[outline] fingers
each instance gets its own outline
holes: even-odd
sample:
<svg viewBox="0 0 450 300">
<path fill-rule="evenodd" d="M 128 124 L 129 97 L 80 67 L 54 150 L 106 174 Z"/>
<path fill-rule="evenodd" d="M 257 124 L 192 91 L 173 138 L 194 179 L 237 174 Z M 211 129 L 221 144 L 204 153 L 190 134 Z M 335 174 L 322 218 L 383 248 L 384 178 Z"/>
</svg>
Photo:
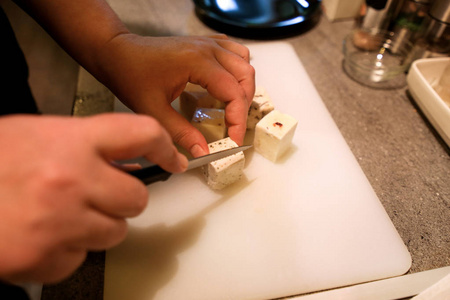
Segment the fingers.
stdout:
<svg viewBox="0 0 450 300">
<path fill-rule="evenodd" d="M 89 127 L 87 139 L 104 159 L 99 161 L 92 169 L 95 185 L 91 186 L 90 193 L 91 205 L 97 210 L 115 218 L 123 218 L 136 216 L 145 208 L 148 197 L 147 190 L 139 180 L 110 164 L 110 160 L 116 160 L 132 158 L 143 156 L 154 163 L 159 165 L 164 169 L 170 172 L 181 172 L 186 169 L 188 163 L 186 157 L 178 152 L 172 141 L 168 132 L 152 117 L 128 114 L 106 114 L 86 119 L 84 126 Z"/>
<path fill-rule="evenodd" d="M 59 282 L 70 276 L 85 260 L 88 252 L 79 248 L 73 249 L 62 248 L 64 249 L 59 249 L 48 254 L 46 258 L 42 258 L 39 264 L 32 269 L 26 276 L 22 275 L 16 280 L 19 282 L 27 281 L 34 282 L 40 282 L 46 284 L 51 284 Z M 13 277 L 13 282 L 16 281 Z"/>
<path fill-rule="evenodd" d="M 255 71 L 253 67 L 242 59 L 240 56 L 235 55 L 231 55 L 225 51 L 221 51 L 216 54 L 216 58 L 222 67 L 232 75 L 245 92 L 245 96 L 248 103 L 250 103 L 253 97 L 255 90 Z"/>
<path fill-rule="evenodd" d="M 216 58 L 221 65 L 236 78 L 236 79 L 243 88 L 246 94 L 247 99 L 252 99 L 254 94 L 255 88 L 255 71 L 253 67 L 249 64 L 250 60 L 250 52 L 248 48 L 241 44 L 231 41 L 225 36 L 221 38 L 221 36 L 216 36 L 216 43 L 228 51 L 218 51 L 216 54 Z M 233 52 L 236 56 L 232 55 Z M 244 63 L 242 59 L 245 61 Z"/>
<path fill-rule="evenodd" d="M 105 114 L 87 119 L 84 125 L 90 128 L 87 138 L 103 159 L 98 161 L 91 171 L 92 185 L 89 190 L 90 205 L 97 210 L 114 218 L 123 218 L 136 216 L 146 207 L 148 197 L 147 190 L 140 181 L 110 164 L 111 160 L 132 158 L 143 156 L 170 172 L 181 172 L 186 169 L 188 163 L 186 157 L 178 152 L 172 141 L 168 132 L 152 117 L 127 114 Z"/>
<path fill-rule="evenodd" d="M 219 53 L 216 58 L 226 70 L 234 76 L 239 86 L 244 92 L 244 96 L 238 94 L 230 95 L 231 99 L 227 104 L 226 109 L 226 119 L 228 126 L 228 134 L 234 141 L 240 145 L 242 144 L 246 130 L 246 123 L 248 112 L 255 90 L 255 72 L 253 67 L 249 64 L 243 64 L 240 60 L 235 57 L 230 57 L 223 53 Z M 219 84 L 210 87 L 211 90 L 216 89 L 223 89 Z M 213 92 L 223 93 L 223 91 L 219 90 Z M 245 100 L 241 100 L 243 96 Z M 247 59 L 248 57 L 248 51 L 247 53 Z"/>
<path fill-rule="evenodd" d="M 218 63 L 212 68 L 207 68 L 205 78 L 215 78 L 216 80 L 207 81 L 202 84 L 212 96 L 227 103 L 226 108 L 226 120 L 228 128 L 228 134 L 237 144 L 241 145 L 243 141 L 246 130 L 246 123 L 248 111 L 255 92 L 255 70 L 249 63 L 250 56 L 248 48 L 238 43 L 232 42 L 225 37 L 216 39 L 216 41 L 223 49 L 215 52 L 215 57 Z"/>
<path fill-rule="evenodd" d="M 172 137 L 173 141 L 188 151 L 193 157 L 197 157 L 205 155 L 209 153 L 208 145 L 203 135 L 186 119 L 165 102 L 159 106 L 155 103 L 157 110 L 155 110 L 161 114 L 154 116 L 161 120 L 162 125 L 166 128 Z"/>
<path fill-rule="evenodd" d="M 92 143 L 94 143 L 101 155 L 110 160 L 119 160 L 144 156 L 149 160 L 159 165 L 164 169 L 173 173 L 184 172 L 187 166 L 187 160 L 183 155 L 179 153 L 174 145 L 168 132 L 163 128 L 159 122 L 152 118 L 147 116 L 126 114 L 106 114 L 100 116 L 92 117 L 87 125 L 89 128 L 89 137 Z"/>
<path fill-rule="evenodd" d="M 71 241 L 67 244 L 72 244 L 74 248 L 77 247 L 91 251 L 97 251 L 111 248 L 117 245 L 124 240 L 128 231 L 128 225 L 125 219 L 121 218 L 112 218 L 104 215 L 95 210 L 91 210 L 84 215 L 83 223 L 80 222 L 81 229 L 80 233 L 83 233 Z"/>
<path fill-rule="evenodd" d="M 247 124 L 248 108 L 245 104 L 239 101 L 230 101 L 227 105 L 225 109 L 225 113 L 228 130 L 229 137 L 239 145 L 243 144 L 244 139 L 247 128 Z"/>
<path fill-rule="evenodd" d="M 106 114 L 88 118 L 31 117 L 17 116 L 1 127 L 15 129 L 6 135 L 2 134 L 2 139 L 16 145 L 15 150 L 8 154 L 11 165 L 27 166 L 12 173 L 16 168 L 8 169 L 8 180 L 2 187 L 3 192 L 13 200 L 1 205 L 13 230 L 3 230 L 1 236 L 11 241 L 10 251 L 17 253 L 16 258 L 10 265 L 10 273 L 26 269 L 26 274 L 18 274 L 23 278 L 38 278 L 50 282 L 59 280 L 68 275 L 81 264 L 88 250 L 100 250 L 112 247 L 124 239 L 128 228 L 125 218 L 136 216 L 145 208 L 148 198 L 148 192 L 145 186 L 137 179 L 112 165 L 113 160 L 144 156 L 172 172 L 181 171 L 186 168 L 187 160 L 176 149 L 167 131 L 151 117 L 128 114 Z M 29 164 L 18 164 L 24 153 L 28 155 Z M 31 275 L 29 269 L 37 270 Z M 24 237 L 17 240 L 9 237 Z"/>
<path fill-rule="evenodd" d="M 205 69 L 202 75 L 207 81 L 199 84 L 205 87 L 212 96 L 226 103 L 225 114 L 229 135 L 237 144 L 242 145 L 246 131 L 246 122 L 248 113 L 248 109 L 251 103 L 248 99 L 252 99 L 254 92 L 254 79 L 251 75 L 250 79 L 244 75 L 233 75 L 221 65 L 217 64 L 214 68 Z M 228 68 L 238 74 L 240 70 L 233 70 L 234 66 L 229 66 Z M 216 80 L 210 81 L 208 79 L 211 78 L 216 78 Z M 240 77 L 241 83 L 236 79 Z M 234 67 L 237 69 L 240 67 Z"/>
<path fill-rule="evenodd" d="M 88 251 L 96 251 L 108 249 L 118 244 L 125 238 L 127 231 L 127 225 L 125 219 L 116 219 L 110 218 L 92 210 L 80 215 L 72 216 L 78 220 L 75 227 L 77 231 L 75 235 L 65 232 L 62 239 L 52 247 L 38 254 L 40 244 L 36 247 L 31 249 L 32 252 L 23 260 L 27 269 L 22 272 L 16 272 L 9 278 L 5 278 L 13 282 L 33 281 L 45 283 L 56 283 L 70 276 L 85 260 Z M 63 231 L 65 226 L 59 226 Z"/>
<path fill-rule="evenodd" d="M 222 67 L 234 76 L 238 82 L 244 89 L 247 99 L 252 99 L 254 94 L 255 84 L 255 69 L 249 64 L 250 60 L 250 52 L 247 47 L 239 43 L 229 40 L 227 36 L 222 34 L 208 36 L 211 38 L 220 46 L 214 54 L 216 59 Z"/>
<path fill-rule="evenodd" d="M 214 97 L 223 101 L 226 102 L 225 113 L 226 124 L 228 129 L 228 134 L 238 145 L 242 144 L 246 130 L 246 123 L 248 112 L 248 103 L 246 95 L 242 88 L 229 73 L 224 72 L 220 70 L 211 70 L 211 72 L 220 73 L 221 71 L 220 78 L 222 80 L 210 83 L 207 87 L 208 92 Z"/>
<path fill-rule="evenodd" d="M 96 179 L 95 185 L 89 190 L 89 203 L 92 208 L 114 218 L 127 218 L 136 216 L 144 210 L 147 204 L 148 198 L 148 190 L 138 179 L 133 177 L 121 170 L 120 170 L 106 163 L 96 167 L 97 168 L 95 177 Z"/>
<path fill-rule="evenodd" d="M 209 38 L 218 39 L 222 39 L 227 40 L 229 39 L 227 35 L 226 34 L 216 33 L 218 34 L 213 34 L 208 36 Z"/>
<path fill-rule="evenodd" d="M 241 44 L 232 41 L 228 39 L 229 38 L 225 35 L 217 35 L 211 37 L 215 39 L 217 44 L 221 46 L 223 48 L 235 53 L 245 60 L 247 62 L 251 61 L 250 60 L 250 52 L 248 48 Z"/>
<path fill-rule="evenodd" d="M 128 163 L 124 164 L 118 163 L 113 161 L 112 163 L 111 161 L 111 165 L 117 168 L 126 172 L 135 171 L 141 169 L 143 169 L 142 168 L 141 164 L 137 163 Z"/>
</svg>

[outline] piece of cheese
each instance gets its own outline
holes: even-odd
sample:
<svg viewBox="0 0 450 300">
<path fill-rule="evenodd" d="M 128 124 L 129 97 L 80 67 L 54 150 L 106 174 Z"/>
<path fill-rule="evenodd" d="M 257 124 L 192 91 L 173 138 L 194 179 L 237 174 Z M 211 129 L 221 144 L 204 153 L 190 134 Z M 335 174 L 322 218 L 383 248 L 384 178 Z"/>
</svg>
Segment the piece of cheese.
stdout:
<svg viewBox="0 0 450 300">
<path fill-rule="evenodd" d="M 204 174 L 208 184 L 212 189 L 219 190 L 241 179 L 243 175 L 243 171 L 245 163 L 245 157 L 242 151 L 218 160 L 214 161 L 203 167 L 203 174 Z M 208 145 L 211 154 L 222 150 L 224 150 L 239 146 L 228 137 L 212 143 Z"/>
<path fill-rule="evenodd" d="M 198 85 L 194 84 L 188 83 L 179 98 L 180 104 L 180 108 L 181 112 L 188 120 L 192 119 L 194 113 L 197 108 L 216 108 L 221 109 L 225 108 L 225 104 L 210 95 L 207 90 Z"/>
<path fill-rule="evenodd" d="M 227 128 L 225 124 L 225 112 L 223 109 L 205 108 L 197 108 L 195 111 L 191 121 L 191 124 L 201 132 L 205 138 L 208 144 L 209 143 L 225 138 L 227 133 Z"/>
<path fill-rule="evenodd" d="M 267 115 L 255 126 L 254 147 L 256 151 L 268 159 L 274 162 L 278 160 L 290 148 L 297 124 L 297 120 L 291 116 L 280 112 L 276 110 L 274 110 Z"/>
<path fill-rule="evenodd" d="M 256 87 L 255 94 L 248 112 L 247 125 L 247 129 L 251 130 L 255 129 L 256 124 L 266 115 L 270 112 L 274 110 L 274 107 L 271 98 L 263 87 Z"/>
</svg>

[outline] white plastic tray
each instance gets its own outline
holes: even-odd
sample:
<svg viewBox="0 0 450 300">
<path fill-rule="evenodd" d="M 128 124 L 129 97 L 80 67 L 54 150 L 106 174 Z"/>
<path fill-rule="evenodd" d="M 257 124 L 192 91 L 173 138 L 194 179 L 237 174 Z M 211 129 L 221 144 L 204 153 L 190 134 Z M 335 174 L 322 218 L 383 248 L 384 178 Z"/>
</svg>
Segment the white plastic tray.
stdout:
<svg viewBox="0 0 450 300">
<path fill-rule="evenodd" d="M 446 67 L 450 62 L 450 57 L 445 57 L 443 58 L 433 58 L 419 59 L 412 64 L 407 77 L 407 82 L 410 93 L 430 122 L 441 136 L 446 143 L 450 146 L 450 108 L 442 99 L 432 86 L 433 83 L 439 81 Z"/>
</svg>

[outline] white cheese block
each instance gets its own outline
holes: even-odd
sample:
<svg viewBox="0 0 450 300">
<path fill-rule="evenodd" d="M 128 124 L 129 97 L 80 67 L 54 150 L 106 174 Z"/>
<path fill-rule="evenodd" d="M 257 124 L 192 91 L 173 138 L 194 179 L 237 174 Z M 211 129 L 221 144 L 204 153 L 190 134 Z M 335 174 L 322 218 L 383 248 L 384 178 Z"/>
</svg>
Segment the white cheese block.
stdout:
<svg viewBox="0 0 450 300">
<path fill-rule="evenodd" d="M 297 124 L 297 120 L 291 116 L 280 112 L 276 110 L 274 110 L 268 114 L 257 124 L 255 129 L 254 144 L 255 150 L 266 158 L 274 162 L 276 161 L 290 148 Z"/>
<path fill-rule="evenodd" d="M 191 124 L 199 130 L 203 135 L 208 143 L 209 143 L 225 138 L 227 133 L 227 128 L 225 124 L 225 113 L 224 109 L 204 108 L 197 108 L 195 111 L 191 121 Z"/>
<path fill-rule="evenodd" d="M 263 87 L 256 87 L 255 94 L 248 112 L 247 129 L 251 130 L 255 129 L 256 124 L 266 115 L 274 109 L 274 107 L 271 98 Z"/>
<path fill-rule="evenodd" d="M 179 97 L 180 103 L 180 109 L 182 114 L 189 120 L 192 118 L 194 113 L 197 108 L 216 108 L 221 109 L 225 108 L 225 104 L 210 95 L 207 90 L 198 85 L 189 83 L 186 86 L 186 87 Z"/>
<path fill-rule="evenodd" d="M 242 151 L 218 160 L 214 161 L 203 167 L 203 174 L 204 174 L 208 184 L 212 189 L 219 190 L 241 179 L 242 178 L 245 161 L 244 153 Z M 236 147 L 239 146 L 228 137 L 209 144 L 210 153 L 212 153 Z"/>
</svg>

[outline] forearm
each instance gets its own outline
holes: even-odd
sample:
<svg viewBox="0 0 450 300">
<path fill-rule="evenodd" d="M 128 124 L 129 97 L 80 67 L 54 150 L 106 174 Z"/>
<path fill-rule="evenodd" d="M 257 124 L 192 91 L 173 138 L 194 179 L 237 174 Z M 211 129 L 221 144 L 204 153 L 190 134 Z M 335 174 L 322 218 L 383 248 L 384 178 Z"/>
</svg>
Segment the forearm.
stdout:
<svg viewBox="0 0 450 300">
<path fill-rule="evenodd" d="M 124 33 L 128 33 L 128 30 L 108 4 L 103 0 L 78 0 L 74 1 L 66 0 L 14 0 L 14 2 L 24 9 L 30 15 L 37 20 L 42 27 L 76 60 L 85 68 L 96 76 L 101 76 L 101 66 L 99 66 L 100 59 L 104 54 L 104 49 L 106 44 L 115 37 Z"/>
</svg>

